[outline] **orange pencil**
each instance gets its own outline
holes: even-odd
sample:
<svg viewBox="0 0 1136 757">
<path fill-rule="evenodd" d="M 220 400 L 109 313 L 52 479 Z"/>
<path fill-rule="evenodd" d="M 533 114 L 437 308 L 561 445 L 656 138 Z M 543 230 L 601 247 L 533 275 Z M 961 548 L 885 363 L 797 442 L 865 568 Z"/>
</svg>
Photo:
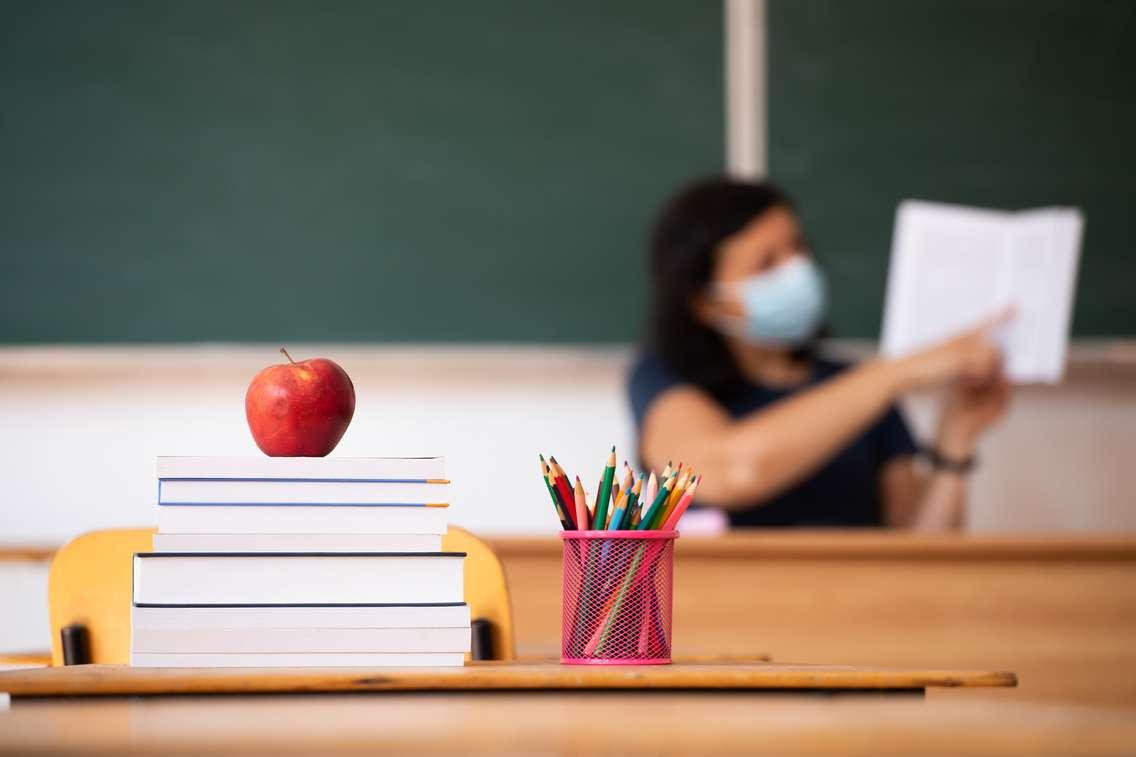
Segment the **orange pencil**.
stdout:
<svg viewBox="0 0 1136 757">
<path fill-rule="evenodd" d="M 680 519 L 692 503 L 700 478 L 695 478 L 687 488 L 681 499 L 665 522 L 662 530 L 672 530 L 676 528 Z"/>
</svg>

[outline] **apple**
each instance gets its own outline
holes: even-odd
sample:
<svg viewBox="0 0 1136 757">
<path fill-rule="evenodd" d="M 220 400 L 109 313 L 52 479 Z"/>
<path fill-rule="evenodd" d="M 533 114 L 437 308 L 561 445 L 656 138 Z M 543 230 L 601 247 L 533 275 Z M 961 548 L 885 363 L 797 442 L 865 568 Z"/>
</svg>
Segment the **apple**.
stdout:
<svg viewBox="0 0 1136 757">
<path fill-rule="evenodd" d="M 249 384 L 245 398 L 246 418 L 253 437 L 258 447 L 268 456 L 295 456 L 314 457 L 325 456 L 333 450 L 344 434 L 353 416 L 355 405 L 354 387 L 346 372 L 337 364 L 323 357 L 295 362 L 284 348 L 280 349 L 290 362 L 270 366 L 260 371 Z"/>
</svg>

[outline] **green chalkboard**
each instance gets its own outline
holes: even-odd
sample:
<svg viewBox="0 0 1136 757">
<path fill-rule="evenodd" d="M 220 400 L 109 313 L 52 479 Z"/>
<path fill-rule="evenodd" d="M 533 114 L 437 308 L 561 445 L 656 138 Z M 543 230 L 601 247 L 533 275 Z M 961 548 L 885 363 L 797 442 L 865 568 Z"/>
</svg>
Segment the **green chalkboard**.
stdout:
<svg viewBox="0 0 1136 757">
<path fill-rule="evenodd" d="M 832 281 L 835 331 L 842 336 L 875 337 L 880 325 L 891 231 L 897 202 L 908 197 L 1009 209 L 1072 204 L 1085 210 L 1086 226 L 1073 327 L 1078 336 L 1136 335 L 1136 268 L 1131 177 L 1136 164 L 1136 3 L 1089 0 L 807 0 L 768 1 L 770 171 L 798 200 L 811 236 Z"/>
<path fill-rule="evenodd" d="M 565 3 L 494 0 L 431 2 L 100 0 L 15 0 L 0 4 L 0 342 L 357 341 L 627 341 L 640 333 L 646 293 L 642 278 L 645 228 L 664 195 L 689 176 L 720 170 L 723 158 L 722 13 L 719 2 L 575 0 Z"/>
</svg>

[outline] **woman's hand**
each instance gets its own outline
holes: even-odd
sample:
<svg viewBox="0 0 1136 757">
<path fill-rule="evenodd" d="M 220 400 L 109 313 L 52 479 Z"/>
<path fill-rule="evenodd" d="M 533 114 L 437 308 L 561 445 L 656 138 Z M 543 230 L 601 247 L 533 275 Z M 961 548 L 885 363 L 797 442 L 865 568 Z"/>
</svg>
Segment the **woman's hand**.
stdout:
<svg viewBox="0 0 1136 757">
<path fill-rule="evenodd" d="M 1006 310 L 988 319 L 969 330 L 916 354 L 891 362 L 897 382 L 896 391 L 902 393 L 907 390 L 937 386 L 960 380 L 973 387 L 989 385 L 997 380 L 1001 373 L 1002 357 L 1001 351 L 992 338 L 992 331 L 1012 318 L 1012 310 Z"/>
<path fill-rule="evenodd" d="M 1009 404 L 1011 393 L 1010 383 L 1001 374 L 993 381 L 982 384 L 960 381 L 952 389 L 947 399 L 941 416 L 935 449 L 941 454 L 951 459 L 963 459 L 971 456 L 982 433 L 1005 414 Z"/>
</svg>

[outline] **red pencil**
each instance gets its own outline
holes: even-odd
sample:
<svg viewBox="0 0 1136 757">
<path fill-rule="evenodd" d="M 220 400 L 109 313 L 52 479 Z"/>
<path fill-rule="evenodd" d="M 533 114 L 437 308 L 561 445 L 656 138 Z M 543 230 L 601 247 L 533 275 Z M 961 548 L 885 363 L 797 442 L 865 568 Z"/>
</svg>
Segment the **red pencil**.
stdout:
<svg viewBox="0 0 1136 757">
<path fill-rule="evenodd" d="M 556 461 L 554 456 L 550 456 L 549 461 L 550 467 L 553 473 L 555 486 L 560 496 L 562 502 L 572 524 L 573 528 L 578 528 L 575 512 L 574 503 L 574 495 L 568 481 L 565 473 Z"/>
</svg>

